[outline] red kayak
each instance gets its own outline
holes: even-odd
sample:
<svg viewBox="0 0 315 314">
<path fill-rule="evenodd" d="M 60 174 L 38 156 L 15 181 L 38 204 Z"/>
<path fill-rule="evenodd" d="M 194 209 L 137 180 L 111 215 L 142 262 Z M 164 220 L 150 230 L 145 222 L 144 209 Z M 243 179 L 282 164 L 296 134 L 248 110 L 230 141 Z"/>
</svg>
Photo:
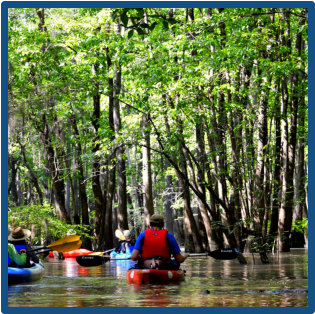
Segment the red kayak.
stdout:
<svg viewBox="0 0 315 314">
<path fill-rule="evenodd" d="M 177 282 L 181 281 L 185 279 L 185 275 L 183 270 L 166 270 L 146 269 L 131 269 L 127 271 L 127 282 L 130 283 L 136 284 L 153 283 L 160 283 Z"/>
<path fill-rule="evenodd" d="M 86 249 L 77 249 L 72 251 L 64 252 L 62 253 L 65 258 L 73 258 L 79 256 L 83 256 L 88 255 L 94 252 Z M 49 257 L 54 257 L 52 250 L 50 253 L 49 251 Z"/>
</svg>

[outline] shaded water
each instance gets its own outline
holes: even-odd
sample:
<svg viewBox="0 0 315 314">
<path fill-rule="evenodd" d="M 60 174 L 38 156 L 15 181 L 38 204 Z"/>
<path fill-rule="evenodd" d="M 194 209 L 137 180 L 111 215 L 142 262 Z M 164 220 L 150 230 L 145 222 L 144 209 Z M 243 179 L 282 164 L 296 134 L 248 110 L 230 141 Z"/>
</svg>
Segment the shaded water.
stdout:
<svg viewBox="0 0 315 314">
<path fill-rule="evenodd" d="M 219 261 L 205 257 L 198 258 L 192 257 L 187 259 L 181 267 L 187 271 L 185 281 L 178 284 L 150 285 L 137 286 L 126 284 L 126 271 L 134 264 L 130 261 L 111 261 L 102 266 L 88 268 L 79 266 L 74 259 L 68 259 L 61 261 L 50 259 L 45 264 L 46 269 L 43 278 L 39 281 L 33 283 L 9 286 L 8 293 L 8 307 L 144 307 L 148 306 L 175 307 L 280 307 L 304 307 L 308 305 L 308 265 L 307 250 L 296 249 L 289 253 L 269 254 L 271 264 L 262 266 L 259 256 L 245 255 L 249 265 L 240 265 L 237 259 L 229 261 Z"/>
</svg>

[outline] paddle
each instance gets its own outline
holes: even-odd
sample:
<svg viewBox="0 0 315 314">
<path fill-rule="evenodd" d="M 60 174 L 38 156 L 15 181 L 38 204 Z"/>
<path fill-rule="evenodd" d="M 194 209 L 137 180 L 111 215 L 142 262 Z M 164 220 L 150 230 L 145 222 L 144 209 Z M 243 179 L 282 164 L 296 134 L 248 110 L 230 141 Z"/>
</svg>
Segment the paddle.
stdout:
<svg viewBox="0 0 315 314">
<path fill-rule="evenodd" d="M 204 253 L 189 253 L 189 257 L 208 256 L 212 257 L 218 260 L 229 260 L 234 259 L 238 257 L 240 252 L 239 251 L 238 249 L 234 248 L 232 249 L 229 248 L 225 249 L 219 249 L 212 251 L 211 251 Z"/>
<path fill-rule="evenodd" d="M 106 262 L 110 260 L 110 257 L 106 256 L 88 255 L 84 255 L 86 256 L 77 256 L 76 259 L 77 263 L 81 266 L 87 267 L 98 266 L 105 264 Z"/>
<path fill-rule="evenodd" d="M 103 265 L 110 260 L 113 261 L 122 260 L 129 261 L 132 259 L 120 258 L 111 258 L 108 256 L 101 256 L 89 254 L 90 255 L 81 256 L 77 256 L 76 259 L 77 263 L 81 266 L 87 267 L 91 267 Z"/>
<path fill-rule="evenodd" d="M 189 257 L 211 256 L 212 257 L 218 260 L 229 260 L 234 259 L 238 257 L 239 253 L 238 249 L 234 248 L 232 249 L 220 249 L 204 253 L 189 253 Z M 127 260 L 125 259 L 110 259 L 110 257 L 103 256 L 99 256 L 90 254 L 91 255 L 84 256 L 80 256 L 76 257 L 76 260 L 80 266 L 88 267 L 95 266 L 99 266 L 105 264 L 107 261 L 112 260 Z"/>
<path fill-rule="evenodd" d="M 115 231 L 115 236 L 122 241 L 125 241 L 126 239 L 123 233 L 118 229 Z"/>
<path fill-rule="evenodd" d="M 106 253 L 108 253 L 114 250 L 114 248 L 112 249 L 101 252 L 94 252 L 87 255 L 91 256 L 102 256 Z"/>
<path fill-rule="evenodd" d="M 52 251 L 65 252 L 80 248 L 82 243 L 81 239 L 80 241 L 80 236 L 76 235 L 72 235 L 65 238 L 60 239 L 54 242 L 47 246 L 36 248 L 28 251 L 28 252 L 32 252 L 39 251 L 44 249 L 46 250 L 48 249 Z M 39 252 L 35 254 L 42 253 L 40 252 Z"/>
</svg>

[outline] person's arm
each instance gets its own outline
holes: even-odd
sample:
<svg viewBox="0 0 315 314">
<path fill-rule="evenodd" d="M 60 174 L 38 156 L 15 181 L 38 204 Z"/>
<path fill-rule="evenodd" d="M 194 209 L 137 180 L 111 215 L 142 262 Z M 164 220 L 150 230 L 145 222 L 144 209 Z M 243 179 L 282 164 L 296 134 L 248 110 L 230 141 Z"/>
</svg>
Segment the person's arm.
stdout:
<svg viewBox="0 0 315 314">
<path fill-rule="evenodd" d="M 24 253 L 19 254 L 16 250 L 13 244 L 12 243 L 8 243 L 8 252 L 10 259 L 16 263 L 17 265 L 22 266 L 26 264 L 27 256 L 27 255 L 28 254 Z"/>
<path fill-rule="evenodd" d="M 140 251 L 135 249 L 133 249 L 131 256 L 131 260 L 136 261 L 138 260 L 140 253 Z"/>
<path fill-rule="evenodd" d="M 181 254 L 181 251 L 179 246 L 175 238 L 172 233 L 167 233 L 168 240 L 169 246 L 170 244 L 171 251 L 176 262 L 181 263 L 183 263 L 189 255 L 188 253 Z"/>
<path fill-rule="evenodd" d="M 182 263 L 183 263 L 189 255 L 188 253 L 183 253 L 185 254 L 177 253 L 179 254 L 175 254 L 173 255 L 175 260 L 177 261 L 175 262 Z"/>
<path fill-rule="evenodd" d="M 39 263 L 39 259 L 38 255 L 34 252 L 28 252 L 28 251 L 32 250 L 32 248 L 28 243 L 27 245 L 27 255 L 29 255 L 31 261 L 33 261 L 35 263 Z"/>
<path fill-rule="evenodd" d="M 119 241 L 118 245 L 115 247 L 114 251 L 116 252 L 120 252 L 121 248 L 121 245 L 122 241 Z"/>
</svg>

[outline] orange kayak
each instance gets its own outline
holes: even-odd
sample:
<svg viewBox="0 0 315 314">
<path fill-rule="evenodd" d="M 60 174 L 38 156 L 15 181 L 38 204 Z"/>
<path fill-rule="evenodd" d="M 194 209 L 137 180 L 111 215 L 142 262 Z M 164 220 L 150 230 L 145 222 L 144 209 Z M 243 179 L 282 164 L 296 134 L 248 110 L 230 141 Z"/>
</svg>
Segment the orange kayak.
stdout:
<svg viewBox="0 0 315 314">
<path fill-rule="evenodd" d="M 77 249 L 72 251 L 64 252 L 62 253 L 65 258 L 73 258 L 79 256 L 89 255 L 90 254 L 94 252 L 86 249 Z M 49 257 L 53 257 L 54 256 L 52 251 L 50 252 L 49 253 Z"/>
<path fill-rule="evenodd" d="M 126 275 L 128 284 L 129 283 L 137 284 L 154 283 L 160 283 L 177 282 L 181 281 L 185 279 L 185 274 L 183 270 L 167 270 L 145 269 L 131 269 L 127 271 L 127 275 Z"/>
</svg>

